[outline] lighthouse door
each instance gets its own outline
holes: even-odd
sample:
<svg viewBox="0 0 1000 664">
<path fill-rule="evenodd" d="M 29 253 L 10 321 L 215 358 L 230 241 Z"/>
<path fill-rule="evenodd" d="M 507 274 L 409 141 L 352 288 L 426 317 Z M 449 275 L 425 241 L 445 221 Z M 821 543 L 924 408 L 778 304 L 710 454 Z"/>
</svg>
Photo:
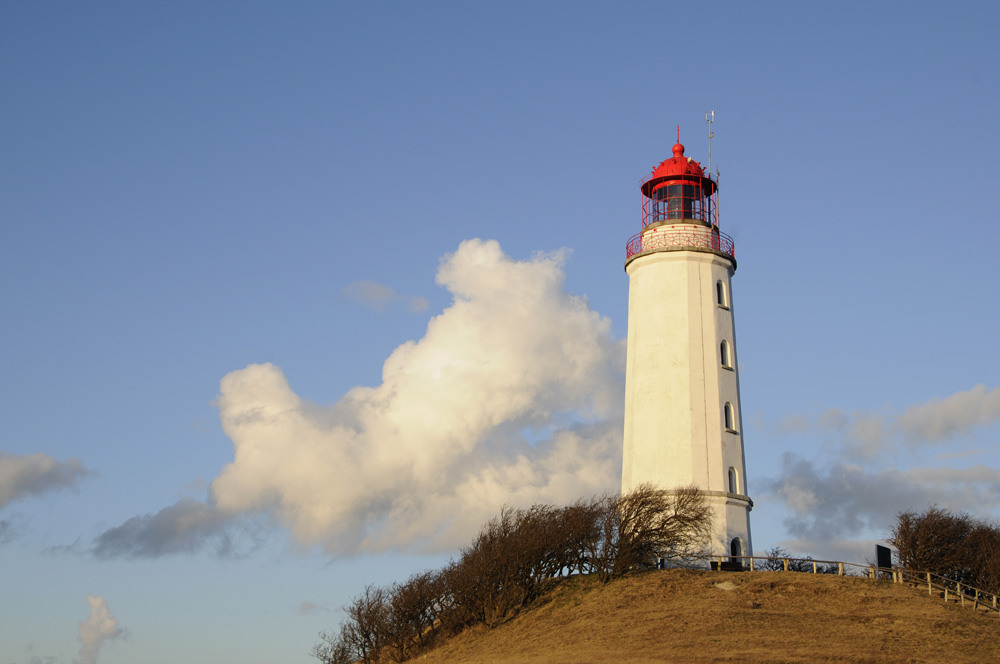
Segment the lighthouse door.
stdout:
<svg viewBox="0 0 1000 664">
<path fill-rule="evenodd" d="M 730 547 L 731 557 L 731 562 L 736 563 L 740 563 L 742 562 L 740 558 L 743 554 L 743 550 L 742 543 L 739 538 L 734 538 L 731 542 Z"/>
</svg>

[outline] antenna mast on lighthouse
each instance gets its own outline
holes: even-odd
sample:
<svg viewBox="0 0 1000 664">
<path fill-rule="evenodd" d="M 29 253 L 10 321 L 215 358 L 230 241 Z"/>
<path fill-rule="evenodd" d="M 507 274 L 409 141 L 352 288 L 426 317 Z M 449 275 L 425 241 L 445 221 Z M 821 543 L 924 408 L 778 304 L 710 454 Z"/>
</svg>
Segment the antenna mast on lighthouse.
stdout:
<svg viewBox="0 0 1000 664">
<path fill-rule="evenodd" d="M 712 129 L 712 125 L 714 122 L 714 116 L 715 112 L 713 109 L 710 113 L 706 113 L 705 119 L 707 124 L 709 125 L 708 146 L 708 157 L 707 170 L 710 176 L 712 171 L 711 164 L 711 142 L 715 135 Z"/>
</svg>

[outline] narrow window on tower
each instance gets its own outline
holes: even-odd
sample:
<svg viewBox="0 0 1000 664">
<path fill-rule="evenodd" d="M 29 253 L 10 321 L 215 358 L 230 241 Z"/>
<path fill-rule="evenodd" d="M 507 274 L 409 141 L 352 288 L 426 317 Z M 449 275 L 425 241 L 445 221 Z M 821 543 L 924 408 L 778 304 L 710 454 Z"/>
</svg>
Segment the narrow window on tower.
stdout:
<svg viewBox="0 0 1000 664">
<path fill-rule="evenodd" d="M 724 408 L 724 413 L 725 429 L 729 432 L 736 433 L 735 428 L 735 421 L 733 405 L 729 402 L 726 402 Z"/>
<path fill-rule="evenodd" d="M 730 349 L 728 342 L 723 340 L 720 345 L 721 364 L 723 368 L 732 369 L 732 363 Z"/>
<path fill-rule="evenodd" d="M 716 286 L 717 306 L 728 309 L 728 299 L 725 286 L 721 280 L 718 280 Z"/>
<path fill-rule="evenodd" d="M 729 493 L 738 494 L 739 492 L 739 486 L 737 472 L 734 467 L 729 467 Z"/>
</svg>

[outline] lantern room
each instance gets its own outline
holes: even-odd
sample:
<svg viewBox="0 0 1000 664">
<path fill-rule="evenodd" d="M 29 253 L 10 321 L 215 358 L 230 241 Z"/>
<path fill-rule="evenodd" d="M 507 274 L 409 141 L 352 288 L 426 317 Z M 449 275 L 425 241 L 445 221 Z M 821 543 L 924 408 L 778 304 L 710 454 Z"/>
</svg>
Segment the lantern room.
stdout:
<svg viewBox="0 0 1000 664">
<path fill-rule="evenodd" d="M 718 227 L 717 208 L 717 184 L 710 176 L 705 174 L 699 162 L 684 156 L 684 146 L 679 142 L 673 146 L 673 157 L 666 159 L 653 169 L 650 177 L 642 182 L 643 227 L 662 222 L 679 223 L 690 221 L 713 227 Z"/>
</svg>

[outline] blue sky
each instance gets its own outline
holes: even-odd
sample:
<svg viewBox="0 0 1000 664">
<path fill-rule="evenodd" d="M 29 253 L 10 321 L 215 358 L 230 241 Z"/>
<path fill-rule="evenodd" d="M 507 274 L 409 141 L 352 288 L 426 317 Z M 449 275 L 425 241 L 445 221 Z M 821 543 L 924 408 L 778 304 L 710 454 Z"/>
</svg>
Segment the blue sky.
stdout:
<svg viewBox="0 0 1000 664">
<path fill-rule="evenodd" d="M 707 161 L 706 110 L 716 110 L 712 159 L 720 174 L 720 226 L 735 239 L 739 266 L 733 285 L 753 534 L 756 550 L 779 544 L 816 557 L 863 560 L 899 510 L 938 505 L 1000 519 L 1000 366 L 993 252 L 1000 243 L 994 194 L 999 146 L 998 9 L 991 3 L 961 3 L 948 11 L 933 3 L 620 3 L 7 3 L 0 7 L 0 480 L 0 658 L 4 664 L 308 661 L 318 630 L 337 626 L 340 606 L 369 583 L 387 583 L 444 563 L 504 501 L 566 500 L 614 487 L 621 445 L 622 341 L 628 317 L 623 245 L 641 226 L 639 180 L 670 153 L 678 123 L 688 156 Z"/>
</svg>

